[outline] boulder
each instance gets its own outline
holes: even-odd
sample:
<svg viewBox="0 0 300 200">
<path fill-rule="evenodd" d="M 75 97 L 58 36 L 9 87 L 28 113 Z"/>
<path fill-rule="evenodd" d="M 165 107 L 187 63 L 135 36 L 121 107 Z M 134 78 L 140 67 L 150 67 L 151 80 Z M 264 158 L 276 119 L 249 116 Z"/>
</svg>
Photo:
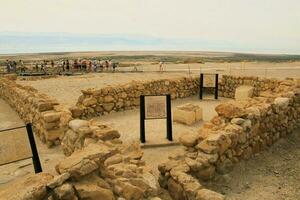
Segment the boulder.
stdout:
<svg viewBox="0 0 300 200">
<path fill-rule="evenodd" d="M 195 146 L 196 143 L 198 139 L 198 135 L 193 133 L 188 132 L 180 136 L 179 140 L 181 144 L 185 145 L 183 146 L 191 147 Z"/>
<path fill-rule="evenodd" d="M 114 196 L 111 190 L 105 189 L 93 184 L 83 183 L 75 183 L 74 185 L 80 199 L 95 200 L 115 200 Z"/>
<path fill-rule="evenodd" d="M 75 196 L 75 192 L 74 189 L 72 185 L 68 183 L 66 183 L 54 189 L 54 199 L 65 200 L 76 200 L 78 199 L 76 195 Z"/>
<path fill-rule="evenodd" d="M 283 97 L 278 97 L 274 100 L 274 104 L 279 107 L 284 109 L 288 107 L 289 103 L 289 98 Z"/>
<path fill-rule="evenodd" d="M 104 103 L 103 105 L 103 109 L 107 112 L 108 112 L 112 111 L 115 105 L 114 103 Z"/>
<path fill-rule="evenodd" d="M 223 104 L 219 104 L 215 109 L 219 116 L 223 116 L 223 117 L 231 119 L 234 118 L 240 117 L 245 115 L 244 111 L 239 107 L 231 103 L 221 103 Z"/>
<path fill-rule="evenodd" d="M 48 122 L 53 122 L 61 120 L 60 119 L 61 113 L 59 112 L 46 111 L 42 113 L 42 117 L 44 121 L 50 123 Z"/>
<path fill-rule="evenodd" d="M 103 128 L 95 129 L 93 132 L 93 137 L 106 141 L 107 140 L 112 140 L 120 137 L 120 135 L 118 131 L 109 127 L 107 127 Z"/>
<path fill-rule="evenodd" d="M 71 178 L 79 179 L 79 178 L 88 174 L 94 171 L 99 168 L 98 163 L 99 161 L 103 161 L 105 160 L 112 155 L 116 153 L 116 149 L 112 148 L 110 148 L 102 144 L 95 144 L 91 143 L 86 147 L 80 150 L 74 152 L 73 154 L 62 161 L 57 165 L 56 166 L 56 171 L 60 174 L 68 172 L 70 174 Z"/>
<path fill-rule="evenodd" d="M 89 107 L 97 104 L 97 99 L 93 97 L 87 97 L 89 98 L 85 98 L 82 103 L 85 107 Z"/>
<path fill-rule="evenodd" d="M 71 111 L 73 119 L 74 118 L 79 118 L 83 113 L 83 109 L 80 108 L 76 106 L 72 106 L 72 107 L 68 109 Z"/>
<path fill-rule="evenodd" d="M 89 126 L 89 122 L 85 120 L 75 119 L 73 121 L 72 119 L 69 123 L 69 127 L 75 132 L 77 132 L 79 128 L 83 127 L 87 127 Z"/>
</svg>

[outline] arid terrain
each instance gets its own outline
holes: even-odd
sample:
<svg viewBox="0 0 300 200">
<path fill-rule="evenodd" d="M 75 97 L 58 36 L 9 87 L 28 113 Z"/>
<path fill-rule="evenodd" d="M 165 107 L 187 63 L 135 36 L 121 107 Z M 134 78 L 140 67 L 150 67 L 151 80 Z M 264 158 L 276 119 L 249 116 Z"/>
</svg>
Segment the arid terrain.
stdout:
<svg viewBox="0 0 300 200">
<path fill-rule="evenodd" d="M 110 72 L 104 73 L 91 73 L 73 76 L 59 76 L 55 78 L 28 80 L 24 77 L 19 77 L 16 83 L 26 86 L 32 86 L 40 92 L 49 95 L 68 107 L 75 105 L 83 89 L 94 88 L 98 89 L 110 86 L 128 83 L 132 81 L 143 81 L 184 77 L 198 77 L 200 73 L 218 73 L 222 75 L 254 76 L 283 79 L 287 77 L 300 78 L 300 62 L 270 62 L 264 61 L 230 62 L 180 63 L 166 62 L 164 72 L 158 72 L 158 64 L 154 61 L 136 59 L 138 64 L 138 72 L 132 72 L 134 64 L 132 60 L 123 62 L 129 63 L 127 67 L 121 67 L 114 73 Z M 293 134 L 279 141 L 267 150 L 260 152 L 247 161 L 242 161 L 234 166 L 234 170 L 228 174 L 216 176 L 214 180 L 204 184 L 209 188 L 226 195 L 228 199 L 237 200 L 258 200 L 263 199 L 286 200 L 299 200 L 300 166 L 300 131 L 296 130 Z M 115 112 L 102 116 L 93 118 L 93 120 L 105 123 L 119 131 L 124 142 L 139 140 L 139 109 Z M 229 101 L 228 97 L 217 100 L 206 100 L 200 101 L 197 95 L 182 99 L 172 100 L 172 108 L 185 103 L 193 103 L 203 108 L 204 121 L 190 126 L 184 125 L 174 122 L 173 126 L 174 140 L 178 143 L 178 137 L 188 131 L 195 132 L 206 122 L 210 120 L 216 115 L 215 108 L 218 104 Z M 158 178 L 159 173 L 157 169 L 158 164 L 167 160 L 170 155 L 183 150 L 183 146 L 177 145 L 167 147 L 143 148 L 144 159 Z M 27 160 L 0 167 L 0 189 L 8 183 L 29 174 L 33 174 L 33 167 L 29 159 Z M 36 138 L 44 171 L 54 172 L 54 165 L 65 157 L 59 147 L 49 149 Z M 146 126 L 147 132 L 146 136 L 150 144 L 156 144 L 165 143 L 165 120 L 147 122 Z M 0 116 L 1 122 L 0 129 L 12 127 L 22 123 L 16 112 L 6 103 L 0 99 Z M 161 52 L 156 52 L 156 56 L 166 57 L 179 56 L 190 57 L 219 58 L 232 56 L 232 53 L 202 53 L 202 56 L 194 52 L 171 52 L 167 53 Z M 69 53 L 67 57 L 131 56 L 145 56 L 154 52 L 148 52 L 140 54 L 136 52 L 126 52 L 120 53 L 112 52 L 100 53 Z M 19 55 L 18 58 L 11 56 L 10 58 L 29 60 L 40 59 L 59 59 L 67 55 Z M 170 199 L 167 194 L 164 199 Z"/>
</svg>

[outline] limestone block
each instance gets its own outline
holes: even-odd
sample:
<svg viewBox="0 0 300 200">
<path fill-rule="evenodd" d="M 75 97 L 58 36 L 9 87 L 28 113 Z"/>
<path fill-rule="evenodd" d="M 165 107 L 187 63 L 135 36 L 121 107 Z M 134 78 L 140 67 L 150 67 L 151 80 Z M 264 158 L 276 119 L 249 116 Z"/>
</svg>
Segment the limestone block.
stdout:
<svg viewBox="0 0 300 200">
<path fill-rule="evenodd" d="M 194 123 L 203 119 L 202 112 L 202 108 L 199 106 L 188 103 L 177 107 L 176 108 L 173 114 L 173 120 L 177 122 L 189 125 L 191 125 Z"/>
<path fill-rule="evenodd" d="M 242 85 L 242 86 L 237 87 L 235 93 L 235 99 L 238 100 L 246 100 L 247 98 L 251 98 L 253 95 L 254 88 L 251 86 Z"/>
<path fill-rule="evenodd" d="M 59 137 L 63 135 L 63 130 L 59 129 L 54 129 L 56 130 L 51 130 L 43 132 L 45 133 L 46 140 L 49 141 L 53 141 L 58 139 L 61 138 Z"/>
<path fill-rule="evenodd" d="M 61 114 L 62 113 L 58 112 L 46 111 L 47 112 L 43 112 L 42 116 L 46 123 L 47 122 L 54 122 L 60 120 Z"/>
</svg>

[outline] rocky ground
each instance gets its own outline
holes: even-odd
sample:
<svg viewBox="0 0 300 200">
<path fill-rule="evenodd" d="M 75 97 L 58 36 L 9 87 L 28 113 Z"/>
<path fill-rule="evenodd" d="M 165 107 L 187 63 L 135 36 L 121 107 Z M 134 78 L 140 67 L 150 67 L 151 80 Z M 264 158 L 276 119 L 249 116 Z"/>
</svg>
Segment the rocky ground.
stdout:
<svg viewBox="0 0 300 200">
<path fill-rule="evenodd" d="M 216 177 L 214 181 L 207 183 L 207 186 L 212 189 L 221 193 L 226 194 L 229 200 L 259 200 L 263 199 L 282 200 L 296 200 L 300 198 L 300 134 L 299 136 L 300 130 L 296 130 L 295 132 L 284 139 L 280 140 L 269 149 L 258 154 L 247 161 L 242 161 L 235 166 L 233 171 L 226 175 Z"/>
<path fill-rule="evenodd" d="M 286 139 L 282 139 L 269 149 L 260 153 L 252 158 L 248 161 L 244 161 L 236 165 L 233 171 L 227 175 L 219 176 L 212 182 L 206 184 L 209 188 L 227 195 L 229 199 L 236 200 L 244 199 L 247 200 L 272 199 L 277 200 L 295 200 L 299 199 L 300 163 L 300 138 L 299 134 L 300 130 L 296 130 L 294 134 L 290 135 Z M 0 181 L 0 190 L 2 185 L 19 177 L 25 176 L 33 172 L 33 167 L 30 159 L 10 165 L 1 166 Z M 133 137 L 128 135 L 131 129 L 127 124 L 128 120 L 135 121 L 138 114 L 138 110 L 128 111 L 128 117 L 124 117 L 124 113 L 115 113 L 103 117 L 103 121 L 110 121 L 110 124 L 119 128 L 121 133 L 126 133 L 121 136 L 126 140 Z M 165 147 L 144 149 L 144 159 L 151 168 L 156 169 L 157 158 L 160 158 L 159 162 L 165 161 L 170 154 L 181 151 L 178 145 L 170 147 Z M 39 150 L 41 155 L 41 159 L 44 170 L 49 170 L 53 172 L 55 163 L 64 157 L 59 148 L 47 149 L 45 145 L 41 144 L 37 140 Z M 15 112 L 10 109 L 6 103 L 1 100 L 0 103 L 1 113 L 0 117 L 2 122 L 0 128 L 4 128 L 17 125 L 21 122 Z M 174 105 L 180 104 L 186 102 L 195 102 L 197 98 L 193 97 L 182 100 L 178 100 Z M 204 112 L 206 117 L 210 114 L 213 109 L 209 109 Z M 169 199 L 168 195 L 162 193 L 162 199 Z M 207 106 L 212 101 L 207 101 Z M 173 126 L 178 126 L 177 123 Z"/>
</svg>

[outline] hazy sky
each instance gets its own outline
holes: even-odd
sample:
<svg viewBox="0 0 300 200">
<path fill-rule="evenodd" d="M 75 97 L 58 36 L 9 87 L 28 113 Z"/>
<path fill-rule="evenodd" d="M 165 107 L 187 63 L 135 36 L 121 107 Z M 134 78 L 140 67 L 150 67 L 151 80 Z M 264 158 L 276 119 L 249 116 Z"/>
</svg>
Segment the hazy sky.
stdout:
<svg viewBox="0 0 300 200">
<path fill-rule="evenodd" d="M 214 47 L 206 47 L 199 42 L 199 47 L 191 45 L 191 50 L 223 50 L 234 51 L 238 50 L 254 52 L 293 53 L 300 54 L 300 0 L 0 0 L 0 32 L 46 32 L 104 35 L 120 35 L 169 39 L 197 41 L 205 41 L 205 43 L 215 43 Z M 179 50 L 187 50 L 190 46 L 180 43 L 174 46 Z"/>
</svg>

